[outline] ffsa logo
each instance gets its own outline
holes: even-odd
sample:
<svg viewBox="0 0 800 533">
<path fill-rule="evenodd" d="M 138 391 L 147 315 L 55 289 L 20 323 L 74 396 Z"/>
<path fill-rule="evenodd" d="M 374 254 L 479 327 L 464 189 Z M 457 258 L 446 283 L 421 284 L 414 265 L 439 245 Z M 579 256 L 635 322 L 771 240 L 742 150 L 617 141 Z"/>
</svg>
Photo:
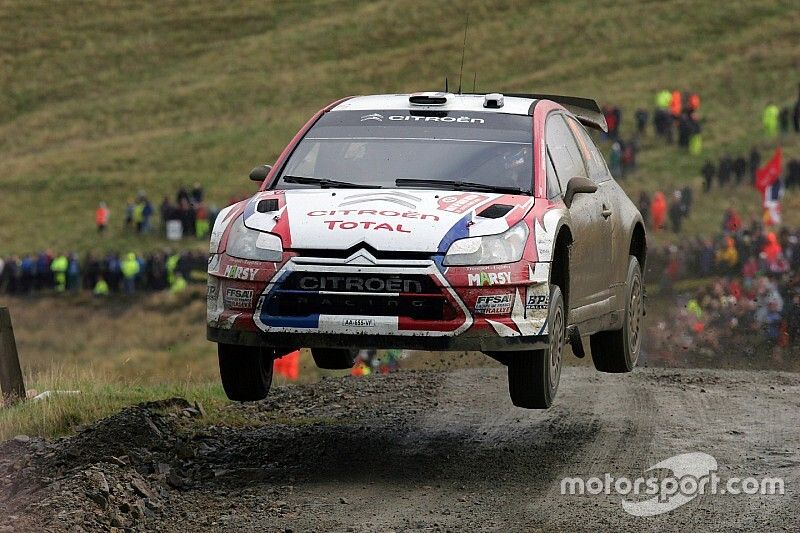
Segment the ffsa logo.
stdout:
<svg viewBox="0 0 800 533">
<path fill-rule="evenodd" d="M 360 121 L 362 122 L 369 121 L 375 121 L 382 122 L 383 120 L 383 115 L 382 115 L 378 113 L 374 113 L 366 115 L 365 115 L 361 117 Z"/>
</svg>

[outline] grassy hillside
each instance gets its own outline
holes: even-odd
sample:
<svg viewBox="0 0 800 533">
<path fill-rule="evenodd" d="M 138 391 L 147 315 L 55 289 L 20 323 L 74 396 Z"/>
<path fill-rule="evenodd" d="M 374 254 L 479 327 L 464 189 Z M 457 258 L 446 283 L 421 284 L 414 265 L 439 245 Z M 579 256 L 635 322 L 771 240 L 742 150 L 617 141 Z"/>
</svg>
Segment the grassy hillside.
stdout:
<svg viewBox="0 0 800 533">
<path fill-rule="evenodd" d="M 382 0 L 371 2 L 300 1 L 292 2 L 199 0 L 194 2 L 57 2 L 7 0 L 0 5 L 0 244 L 0 254 L 42 248 L 150 248 L 161 245 L 155 237 L 143 241 L 120 232 L 124 201 L 143 188 L 155 202 L 181 185 L 200 181 L 218 203 L 254 188 L 245 176 L 254 163 L 271 162 L 307 117 L 330 100 L 350 94 L 442 88 L 444 76 L 457 80 L 465 13 L 471 13 L 465 72 L 469 87 L 476 71 L 479 90 L 531 90 L 585 95 L 622 106 L 624 127 L 630 132 L 636 106 L 651 107 L 656 89 L 687 88 L 702 94 L 707 154 L 716 157 L 726 150 L 738 152 L 762 142 L 759 113 L 767 102 L 789 103 L 796 95 L 800 62 L 800 11 L 788 1 L 683 2 L 679 1 L 421 2 Z M 625 182 L 629 192 L 699 181 L 696 173 L 702 161 L 678 154 L 675 148 L 646 145 L 639 173 Z M 756 206 L 756 194 L 736 191 L 701 198 L 690 223 L 702 230 L 717 226 L 720 214 L 730 199 Z M 93 231 L 93 208 L 103 199 L 112 207 L 112 231 L 100 241 Z M 800 156 L 800 138 L 787 141 L 787 156 Z M 800 205 L 797 196 L 789 198 L 786 212 Z"/>
</svg>

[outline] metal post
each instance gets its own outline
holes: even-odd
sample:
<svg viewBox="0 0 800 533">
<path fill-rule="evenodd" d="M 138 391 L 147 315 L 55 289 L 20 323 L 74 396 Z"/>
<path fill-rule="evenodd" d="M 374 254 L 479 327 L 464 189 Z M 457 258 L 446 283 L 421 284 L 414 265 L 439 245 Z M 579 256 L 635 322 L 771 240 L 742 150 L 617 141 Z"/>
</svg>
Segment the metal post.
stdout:
<svg viewBox="0 0 800 533">
<path fill-rule="evenodd" d="M 25 399 L 26 395 L 24 383 L 19 361 L 18 355 L 10 314 L 8 309 L 4 307 L 0 307 L 0 387 L 6 406 Z"/>
</svg>

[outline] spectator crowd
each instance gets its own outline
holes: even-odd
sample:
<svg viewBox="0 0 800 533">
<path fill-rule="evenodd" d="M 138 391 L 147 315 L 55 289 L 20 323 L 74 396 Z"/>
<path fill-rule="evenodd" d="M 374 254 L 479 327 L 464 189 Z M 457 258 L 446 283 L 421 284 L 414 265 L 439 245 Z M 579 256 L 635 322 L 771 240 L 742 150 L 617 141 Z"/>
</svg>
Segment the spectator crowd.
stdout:
<svg viewBox="0 0 800 533">
<path fill-rule="evenodd" d="M 720 234 L 713 238 L 696 238 L 652 250 L 648 257 L 649 271 L 657 276 L 662 294 L 672 294 L 679 300 L 667 320 L 660 322 L 653 332 L 652 344 L 665 355 L 678 344 L 686 348 L 695 348 L 718 354 L 721 347 L 735 347 L 753 352 L 765 348 L 772 351 L 774 357 L 780 360 L 782 349 L 800 341 L 800 229 L 784 228 L 777 232 L 767 231 L 755 220 L 745 227 L 736 212 L 730 207 L 725 213 Z M 674 295 L 673 289 L 677 281 L 704 277 L 707 282 L 687 293 Z"/>
<path fill-rule="evenodd" d="M 113 293 L 133 293 L 141 291 L 156 291 L 169 289 L 174 292 L 181 292 L 191 280 L 205 281 L 207 262 L 205 253 L 197 251 L 174 253 L 167 251 L 138 256 L 133 252 L 122 254 L 110 252 L 102 256 L 87 253 L 82 259 L 75 253 L 53 253 L 45 250 L 37 254 L 0 258 L 0 294 L 23 295 L 48 291 L 64 292 L 91 291 L 97 296 L 104 296 Z"/>
<path fill-rule="evenodd" d="M 173 200 L 165 195 L 157 211 L 144 191 L 139 191 L 135 198 L 128 201 L 125 210 L 124 227 L 125 231 L 140 234 L 148 234 L 154 230 L 154 219 L 158 214 L 160 218 L 159 229 L 162 235 L 173 240 L 189 237 L 204 238 L 208 235 L 219 211 L 216 205 L 207 205 L 204 198 L 204 191 L 200 183 L 196 183 L 190 191 L 181 186 L 177 191 Z M 108 227 L 111 211 L 105 202 L 100 202 L 95 212 L 95 221 L 98 233 L 104 233 Z M 171 222 L 181 229 L 177 232 L 170 231 Z"/>
</svg>

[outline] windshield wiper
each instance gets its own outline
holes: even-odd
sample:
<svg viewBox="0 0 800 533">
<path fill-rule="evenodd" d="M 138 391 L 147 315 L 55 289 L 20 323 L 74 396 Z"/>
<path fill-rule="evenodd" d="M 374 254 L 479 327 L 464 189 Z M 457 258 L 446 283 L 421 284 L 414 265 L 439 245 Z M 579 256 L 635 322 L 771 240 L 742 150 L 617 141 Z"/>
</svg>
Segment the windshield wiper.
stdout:
<svg viewBox="0 0 800 533">
<path fill-rule="evenodd" d="M 399 187 L 406 186 L 422 186 L 443 187 L 450 188 L 454 190 L 471 190 L 512 194 L 529 194 L 529 191 L 524 191 L 518 187 L 493 185 L 474 182 L 470 182 L 455 180 L 442 180 L 426 179 L 404 178 L 395 179 L 395 185 Z"/>
<path fill-rule="evenodd" d="M 293 183 L 309 185 L 318 185 L 322 188 L 382 188 L 377 185 L 371 185 L 359 184 L 323 178 L 300 176 L 286 175 L 282 177 L 284 182 L 289 183 Z"/>
</svg>

